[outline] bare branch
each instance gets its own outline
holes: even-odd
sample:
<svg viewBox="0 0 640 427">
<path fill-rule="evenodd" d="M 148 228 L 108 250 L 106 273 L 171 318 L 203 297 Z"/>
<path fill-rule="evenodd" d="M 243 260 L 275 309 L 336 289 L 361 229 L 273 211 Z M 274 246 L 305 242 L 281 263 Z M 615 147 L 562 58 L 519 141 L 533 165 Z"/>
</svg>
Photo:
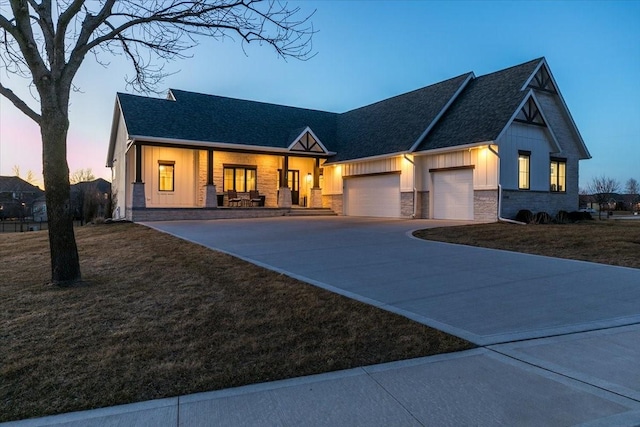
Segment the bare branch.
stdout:
<svg viewBox="0 0 640 427">
<path fill-rule="evenodd" d="M 39 124 L 40 122 L 41 116 L 33 110 L 23 101 L 11 90 L 0 84 L 0 94 L 8 99 L 20 110 L 34 121 Z"/>
</svg>

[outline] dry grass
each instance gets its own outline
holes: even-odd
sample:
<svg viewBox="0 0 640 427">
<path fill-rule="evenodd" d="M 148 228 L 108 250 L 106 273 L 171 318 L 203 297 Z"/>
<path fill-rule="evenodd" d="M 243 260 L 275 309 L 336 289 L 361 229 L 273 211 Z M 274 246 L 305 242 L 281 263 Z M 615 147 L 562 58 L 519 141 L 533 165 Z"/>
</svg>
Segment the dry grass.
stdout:
<svg viewBox="0 0 640 427">
<path fill-rule="evenodd" d="M 82 227 L 76 231 L 86 286 L 66 290 L 48 286 L 49 272 L 47 233 L 39 232 L 0 235 L 0 326 L 0 421 L 5 421 L 218 389 L 471 348 L 467 342 L 393 314 L 348 299 L 230 257 L 131 223 Z"/>
<path fill-rule="evenodd" d="M 535 225 L 520 225 L 501 223 L 474 225 L 446 228 L 438 228 L 416 231 L 414 235 L 423 239 L 520 252 L 601 263 L 636 268 L 640 268 L 640 220 L 607 220 L 605 221 L 589 221 L 571 224 Z"/>
</svg>

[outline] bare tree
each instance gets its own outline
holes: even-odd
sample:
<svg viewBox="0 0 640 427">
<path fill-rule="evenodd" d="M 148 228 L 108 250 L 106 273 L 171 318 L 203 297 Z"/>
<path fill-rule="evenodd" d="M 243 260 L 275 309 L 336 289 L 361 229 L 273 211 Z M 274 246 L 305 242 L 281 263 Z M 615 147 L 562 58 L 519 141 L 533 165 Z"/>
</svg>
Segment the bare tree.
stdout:
<svg viewBox="0 0 640 427">
<path fill-rule="evenodd" d="M 300 16 L 300 10 L 275 1 L 249 0 L 151 0 L 147 1 L 111 0 L 10 0 L 0 2 L 0 66 L 5 72 L 25 77 L 40 109 L 33 108 L 4 83 L 0 85 L 0 93 L 39 125 L 43 144 L 43 170 L 49 226 L 49 236 L 53 284 L 65 285 L 81 280 L 81 276 L 69 200 L 70 196 L 69 171 L 66 157 L 69 101 L 74 79 L 87 54 L 93 54 L 98 62 L 105 64 L 102 54 L 122 54 L 130 60 L 135 73 L 127 81 L 135 91 L 153 92 L 166 73 L 163 67 L 167 60 L 186 57 L 184 52 L 206 37 L 219 40 L 228 37 L 238 37 L 244 43 L 254 43 L 270 45 L 280 56 L 306 59 L 312 56 L 311 36 L 314 32 L 307 15 Z"/>
<path fill-rule="evenodd" d="M 627 199 L 632 211 L 637 211 L 637 205 L 640 201 L 640 185 L 636 179 L 631 178 L 626 181 L 625 187 Z"/>
<path fill-rule="evenodd" d="M 76 184 L 82 182 L 87 182 L 92 181 L 96 179 L 95 175 L 92 172 L 91 167 L 86 169 L 79 169 L 72 173 L 69 178 L 71 184 Z"/>
<path fill-rule="evenodd" d="M 601 212 L 605 204 L 609 202 L 613 194 L 619 191 L 620 185 L 618 181 L 614 179 L 603 176 L 594 177 L 587 187 L 587 190 L 592 196 L 599 206 L 599 219 L 601 219 Z"/>
<path fill-rule="evenodd" d="M 14 165 L 12 168 L 13 173 L 15 176 L 23 179 L 30 184 L 36 186 L 38 181 L 35 176 L 34 172 L 32 170 L 28 170 L 25 178 L 22 178 L 21 175 L 20 167 L 18 165 Z"/>
</svg>

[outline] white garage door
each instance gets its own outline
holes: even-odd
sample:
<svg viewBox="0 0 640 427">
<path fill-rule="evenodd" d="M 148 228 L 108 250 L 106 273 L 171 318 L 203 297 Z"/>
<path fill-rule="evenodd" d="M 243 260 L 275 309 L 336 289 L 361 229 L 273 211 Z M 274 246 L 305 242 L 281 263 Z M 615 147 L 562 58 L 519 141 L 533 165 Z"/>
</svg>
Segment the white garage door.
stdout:
<svg viewBox="0 0 640 427">
<path fill-rule="evenodd" d="M 473 220 L 474 215 L 473 208 L 473 170 L 469 169 L 462 170 L 442 171 L 433 173 L 433 214 L 435 219 Z"/>
<path fill-rule="evenodd" d="M 382 175 L 348 178 L 344 180 L 344 190 L 345 214 L 349 216 L 359 216 L 392 217 L 396 218 L 400 217 L 400 174 L 387 174 Z"/>
</svg>

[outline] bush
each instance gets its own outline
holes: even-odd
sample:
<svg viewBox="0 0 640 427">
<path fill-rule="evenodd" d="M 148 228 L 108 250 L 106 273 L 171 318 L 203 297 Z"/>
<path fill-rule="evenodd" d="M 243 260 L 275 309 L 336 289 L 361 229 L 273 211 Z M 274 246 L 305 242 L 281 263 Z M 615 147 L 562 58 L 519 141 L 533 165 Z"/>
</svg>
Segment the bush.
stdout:
<svg viewBox="0 0 640 427">
<path fill-rule="evenodd" d="M 535 223 L 540 224 L 548 224 L 552 222 L 552 217 L 546 212 L 539 212 L 535 215 L 534 219 Z"/>
<path fill-rule="evenodd" d="M 516 215 L 515 220 L 521 222 L 528 224 L 532 222 L 534 217 L 533 213 L 529 210 L 523 209 L 524 210 L 519 210 L 517 214 Z"/>
<path fill-rule="evenodd" d="M 569 222 L 570 222 L 569 215 L 568 211 L 561 210 L 556 214 L 555 221 L 556 223 L 561 224 L 565 224 Z"/>
</svg>

